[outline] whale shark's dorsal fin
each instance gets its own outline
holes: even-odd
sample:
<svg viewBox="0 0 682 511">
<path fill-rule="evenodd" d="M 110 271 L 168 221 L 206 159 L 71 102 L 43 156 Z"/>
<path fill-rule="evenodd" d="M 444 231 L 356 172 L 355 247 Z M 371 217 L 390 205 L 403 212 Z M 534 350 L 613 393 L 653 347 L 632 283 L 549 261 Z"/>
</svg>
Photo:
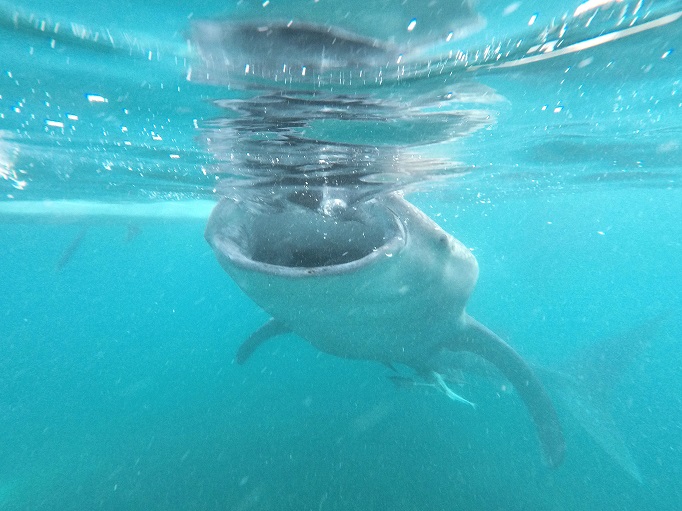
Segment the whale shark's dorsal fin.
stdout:
<svg viewBox="0 0 682 511">
<path fill-rule="evenodd" d="M 513 385 L 524 402 L 534 422 L 542 448 L 544 459 L 547 465 L 551 467 L 556 467 L 562 462 L 565 452 L 565 443 L 560 423 L 552 403 L 542 384 L 528 364 L 506 343 L 497 335 L 474 319 L 466 314 L 462 332 L 454 335 L 452 341 L 442 347 L 448 350 L 469 352 L 481 357 L 495 366 Z"/>
<path fill-rule="evenodd" d="M 284 325 L 281 321 L 271 318 L 263 325 L 246 339 L 239 348 L 236 355 L 236 362 L 241 365 L 246 362 L 251 355 L 265 342 L 276 336 L 292 332 L 289 328 Z"/>
</svg>

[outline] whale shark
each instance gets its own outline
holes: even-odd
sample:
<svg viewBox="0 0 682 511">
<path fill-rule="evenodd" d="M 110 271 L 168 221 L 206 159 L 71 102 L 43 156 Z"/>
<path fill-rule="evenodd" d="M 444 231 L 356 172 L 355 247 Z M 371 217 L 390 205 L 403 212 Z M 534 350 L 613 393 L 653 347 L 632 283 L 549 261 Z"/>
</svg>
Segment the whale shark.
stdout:
<svg viewBox="0 0 682 511">
<path fill-rule="evenodd" d="M 427 377 L 451 398 L 466 402 L 446 385 L 439 372 L 451 353 L 465 352 L 480 357 L 496 367 L 515 388 L 525 405 L 535 426 L 544 462 L 550 467 L 557 467 L 564 459 L 565 445 L 562 429 L 553 403 L 535 372 L 517 352 L 497 335 L 465 312 L 465 307 L 478 279 L 478 263 L 470 250 L 396 191 L 361 203 L 332 205 L 303 203 L 279 197 L 267 204 L 252 204 L 238 199 L 224 198 L 214 208 L 207 224 L 205 237 L 223 268 L 246 294 L 273 318 L 240 346 L 236 361 L 243 362 L 263 343 L 281 334 L 293 332 L 323 352 L 343 358 L 375 361 L 389 366 L 404 365 Z"/>
</svg>

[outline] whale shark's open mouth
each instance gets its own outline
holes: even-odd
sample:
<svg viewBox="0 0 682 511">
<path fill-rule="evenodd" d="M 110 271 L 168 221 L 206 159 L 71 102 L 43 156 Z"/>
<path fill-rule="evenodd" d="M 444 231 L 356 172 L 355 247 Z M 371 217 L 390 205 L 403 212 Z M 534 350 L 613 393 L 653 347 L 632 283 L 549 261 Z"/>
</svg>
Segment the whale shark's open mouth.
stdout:
<svg viewBox="0 0 682 511">
<path fill-rule="evenodd" d="M 375 201 L 328 213 L 291 203 L 272 211 L 251 211 L 241 203 L 225 200 L 216 207 L 207 227 L 206 236 L 209 242 L 234 264 L 244 267 L 280 274 L 338 273 L 352 270 L 370 263 L 377 258 L 396 253 L 405 242 L 404 226 L 390 209 Z"/>
</svg>

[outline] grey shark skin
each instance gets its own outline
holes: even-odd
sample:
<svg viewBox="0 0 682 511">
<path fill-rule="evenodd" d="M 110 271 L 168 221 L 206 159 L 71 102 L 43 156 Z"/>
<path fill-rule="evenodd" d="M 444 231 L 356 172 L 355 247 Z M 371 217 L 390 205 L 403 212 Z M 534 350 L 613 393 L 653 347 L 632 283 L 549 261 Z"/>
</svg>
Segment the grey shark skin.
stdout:
<svg viewBox="0 0 682 511">
<path fill-rule="evenodd" d="M 478 278 L 478 265 L 471 251 L 396 192 L 335 213 L 327 213 L 288 202 L 267 210 L 256 211 L 237 201 L 224 198 L 213 211 L 204 234 L 223 268 L 251 299 L 274 318 L 252 335 L 240 349 L 238 360 L 243 361 L 261 344 L 276 335 L 292 331 L 322 351 L 344 358 L 372 360 L 386 364 L 404 364 L 425 375 L 439 368 L 451 352 L 469 352 L 488 360 L 513 384 L 526 406 L 535 424 L 546 465 L 557 467 L 563 459 L 565 448 L 562 430 L 552 403 L 534 372 L 516 352 L 495 334 L 465 313 L 465 306 Z"/>
</svg>

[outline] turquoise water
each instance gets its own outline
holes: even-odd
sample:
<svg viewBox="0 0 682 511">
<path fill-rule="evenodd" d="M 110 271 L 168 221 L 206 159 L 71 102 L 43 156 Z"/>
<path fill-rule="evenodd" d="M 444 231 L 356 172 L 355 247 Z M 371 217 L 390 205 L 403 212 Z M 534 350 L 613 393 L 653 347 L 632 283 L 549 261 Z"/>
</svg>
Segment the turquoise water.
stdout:
<svg viewBox="0 0 682 511">
<path fill-rule="evenodd" d="M 352 72 L 300 76 L 265 68 L 246 77 L 197 57 L 193 23 L 265 15 L 253 6 L 135 2 L 88 5 L 34 1 L 0 6 L 0 279 L 3 301 L 0 318 L 0 510 L 153 509 L 305 510 L 586 509 L 679 509 L 682 505 L 682 364 L 680 308 L 682 304 L 681 78 L 679 2 L 617 2 L 576 17 L 579 4 L 479 2 L 476 10 L 485 25 L 463 17 L 467 31 L 451 42 L 438 41 L 378 84 L 371 64 L 362 84 Z M 467 311 L 503 337 L 541 371 L 565 430 L 566 461 L 555 470 L 543 466 L 532 423 L 519 397 L 496 380 L 470 374 L 457 391 L 477 404 L 477 410 L 459 405 L 429 386 L 395 387 L 389 369 L 377 363 L 339 359 L 319 352 L 293 334 L 264 345 L 242 366 L 233 362 L 238 345 L 269 318 L 222 271 L 202 235 L 211 206 L 221 196 L 255 199 L 267 194 L 321 188 L 355 201 L 396 189 L 474 251 L 481 273 Z M 281 148 L 272 134 L 303 110 L 282 110 L 300 100 L 302 91 L 317 93 L 321 103 L 306 107 L 304 121 L 284 131 L 295 143 Z M 334 171 L 311 169 L 311 140 L 325 140 L 345 179 L 330 185 Z M 633 475 L 599 444 L 600 434 L 619 439 L 638 469 Z M 579 370 L 570 360 L 585 360 L 595 368 L 584 385 L 572 386 L 560 375 Z M 267 120 L 256 107 L 271 99 L 275 74 L 286 98 Z M 317 115 L 339 96 L 362 99 L 359 107 L 343 104 L 348 117 Z M 343 30 L 371 31 L 372 21 L 358 4 L 356 20 L 337 22 Z M 307 3 L 291 2 L 291 16 L 306 19 Z M 554 42 L 554 35 L 567 42 L 529 53 L 537 41 Z M 374 163 L 358 169 L 340 164 L 362 158 Z M 447 60 L 449 50 L 460 50 L 468 59 Z M 584 388 L 604 390 L 597 403 Z M 335 13 L 313 12 L 317 24 Z M 589 40 L 580 51 L 560 50 Z M 267 160 L 274 155 L 292 165 Z"/>
</svg>

